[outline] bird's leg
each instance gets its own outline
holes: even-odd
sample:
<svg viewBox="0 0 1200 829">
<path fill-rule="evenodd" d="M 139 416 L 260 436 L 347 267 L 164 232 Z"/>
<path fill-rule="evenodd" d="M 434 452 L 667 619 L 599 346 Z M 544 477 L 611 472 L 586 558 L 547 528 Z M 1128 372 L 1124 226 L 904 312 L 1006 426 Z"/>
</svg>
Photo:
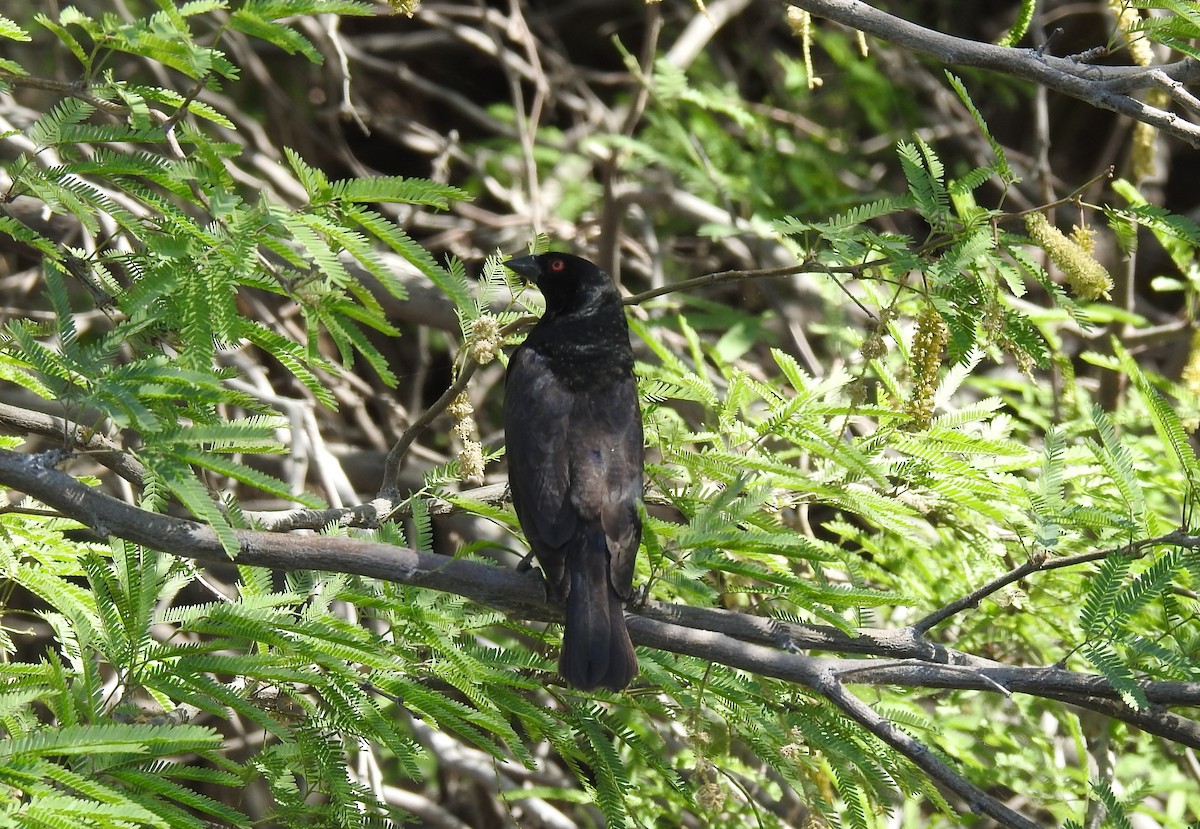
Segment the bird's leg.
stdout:
<svg viewBox="0 0 1200 829">
<path fill-rule="evenodd" d="M 519 562 L 516 568 L 517 572 L 525 572 L 532 568 L 533 563 L 535 559 L 535 554 L 531 549 Z"/>
<path fill-rule="evenodd" d="M 542 580 L 546 600 L 551 603 L 558 604 L 562 604 L 565 598 L 560 592 L 556 590 L 544 572 L 539 569 Z M 535 554 L 531 549 L 519 562 L 516 566 L 516 571 L 521 573 L 531 570 L 536 559 Z"/>
<path fill-rule="evenodd" d="M 644 608 L 649 598 L 649 584 L 635 587 L 630 597 L 626 602 L 626 607 L 632 610 Z"/>
</svg>

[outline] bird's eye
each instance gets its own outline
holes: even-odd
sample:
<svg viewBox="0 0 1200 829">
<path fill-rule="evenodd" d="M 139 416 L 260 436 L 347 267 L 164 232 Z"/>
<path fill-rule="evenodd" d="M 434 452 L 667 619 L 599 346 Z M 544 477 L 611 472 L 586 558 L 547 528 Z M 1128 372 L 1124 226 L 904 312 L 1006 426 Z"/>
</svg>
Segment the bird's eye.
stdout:
<svg viewBox="0 0 1200 829">
<path fill-rule="evenodd" d="M 558 272 L 562 272 L 565 268 L 565 261 L 560 259 L 555 259 L 550 262 L 549 266 L 551 271 Z"/>
</svg>

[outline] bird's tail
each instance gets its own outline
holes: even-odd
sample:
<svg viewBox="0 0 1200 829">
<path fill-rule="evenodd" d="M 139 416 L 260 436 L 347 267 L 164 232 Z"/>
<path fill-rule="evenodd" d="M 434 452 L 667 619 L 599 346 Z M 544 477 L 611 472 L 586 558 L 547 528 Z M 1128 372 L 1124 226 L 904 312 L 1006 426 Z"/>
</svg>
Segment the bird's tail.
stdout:
<svg viewBox="0 0 1200 829">
<path fill-rule="evenodd" d="M 637 674 L 638 664 L 624 619 L 621 599 L 609 581 L 609 559 L 605 538 L 587 540 L 579 551 L 567 556 L 569 588 L 566 600 L 566 621 L 559 664 L 560 675 L 570 685 L 581 690 L 591 690 L 600 686 L 617 692 L 626 687 Z"/>
</svg>

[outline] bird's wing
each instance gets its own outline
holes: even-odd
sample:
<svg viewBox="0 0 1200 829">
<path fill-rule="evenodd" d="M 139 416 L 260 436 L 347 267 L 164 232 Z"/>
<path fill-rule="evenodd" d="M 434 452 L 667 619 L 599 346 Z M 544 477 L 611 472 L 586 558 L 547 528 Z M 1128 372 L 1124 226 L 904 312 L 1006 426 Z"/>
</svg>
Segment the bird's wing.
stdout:
<svg viewBox="0 0 1200 829">
<path fill-rule="evenodd" d="M 630 597 L 637 550 L 641 533 L 641 521 L 638 509 L 643 490 L 643 435 L 635 380 L 630 376 L 600 390 L 576 394 L 569 437 L 571 500 L 586 525 L 598 520 L 606 538 L 609 555 L 609 579 L 618 595 L 625 599 Z"/>
<path fill-rule="evenodd" d="M 576 536 L 579 518 L 569 496 L 570 483 L 568 442 L 574 398 L 568 389 L 555 378 L 544 358 L 531 348 L 521 347 L 514 352 L 509 364 L 505 390 L 506 451 L 509 469 L 509 481 L 515 509 L 523 530 L 551 585 L 560 590 L 565 587 L 564 558 L 566 545 Z"/>
</svg>

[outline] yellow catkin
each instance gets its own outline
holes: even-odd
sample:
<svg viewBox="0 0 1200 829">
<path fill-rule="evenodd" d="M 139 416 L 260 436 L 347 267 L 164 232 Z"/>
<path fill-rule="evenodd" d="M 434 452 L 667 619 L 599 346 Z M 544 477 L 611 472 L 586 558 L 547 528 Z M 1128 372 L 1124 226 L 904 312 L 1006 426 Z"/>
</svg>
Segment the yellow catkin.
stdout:
<svg viewBox="0 0 1200 829">
<path fill-rule="evenodd" d="M 787 22 L 792 34 L 801 40 L 803 61 L 804 63 L 808 89 L 812 90 L 823 84 L 823 79 L 816 74 L 813 66 L 811 53 L 812 39 L 811 15 L 806 11 L 794 6 L 789 6 L 786 15 Z"/>
<path fill-rule="evenodd" d="M 913 388 L 909 399 L 904 406 L 905 412 L 912 417 L 916 428 L 927 429 L 931 423 L 934 407 L 934 399 L 943 352 L 949 339 L 949 331 L 941 315 L 933 305 L 928 304 L 917 319 L 911 351 L 911 369 L 913 376 Z"/>
<path fill-rule="evenodd" d="M 1132 62 L 1139 66 L 1152 66 L 1155 60 L 1153 46 L 1140 30 L 1143 24 L 1142 18 L 1136 9 L 1130 7 L 1125 0 L 1109 0 L 1109 6 L 1116 20 L 1117 28 L 1123 33 Z M 1154 177 L 1157 171 L 1157 143 L 1158 129 L 1140 121 L 1134 124 L 1131 136 L 1129 176 L 1135 184 Z M 1162 110 L 1169 105 L 1171 99 L 1163 89 L 1152 89 L 1146 96 L 1146 105 Z"/>
<path fill-rule="evenodd" d="M 1117 26 L 1124 34 L 1132 61 L 1138 66 L 1150 66 L 1154 61 L 1153 49 L 1151 44 L 1140 31 L 1142 20 L 1136 9 L 1132 8 L 1127 4 L 1127 0 L 1109 0 L 1109 6 L 1116 19 Z"/>
<path fill-rule="evenodd" d="M 1200 396 L 1200 328 L 1193 333 L 1189 357 L 1181 375 L 1181 384 L 1194 395 Z"/>
<path fill-rule="evenodd" d="M 1130 163 L 1130 178 L 1136 184 L 1155 177 L 1158 173 L 1157 162 L 1159 145 L 1157 128 L 1140 121 L 1135 123 L 1131 134 Z M 1170 96 L 1165 90 L 1154 88 L 1146 94 L 1146 105 L 1158 109 L 1167 109 L 1170 105 Z"/>
<path fill-rule="evenodd" d="M 1153 178 L 1157 171 L 1156 156 L 1157 130 L 1152 126 L 1140 121 L 1134 124 L 1131 136 L 1130 159 L 1130 178 L 1136 184 L 1144 181 L 1149 178 Z"/>
<path fill-rule="evenodd" d="M 710 781 L 702 784 L 699 788 L 696 795 L 696 802 L 704 809 L 709 812 L 720 812 L 724 806 L 726 795 L 720 784 L 715 781 Z"/>
<path fill-rule="evenodd" d="M 451 415 L 456 421 L 462 421 L 470 417 L 475 412 L 466 391 L 456 396 L 447 408 L 447 413 Z"/>
<path fill-rule="evenodd" d="M 887 346 L 881 333 L 876 329 L 864 340 L 860 347 L 860 353 L 864 360 L 869 361 L 881 358 L 887 353 Z"/>
<path fill-rule="evenodd" d="M 389 6 L 394 14 L 403 14 L 408 17 L 412 17 L 415 13 L 420 5 L 420 0 L 387 0 Z"/>
<path fill-rule="evenodd" d="M 452 432 L 461 444 L 457 455 L 460 480 L 476 485 L 482 484 L 484 473 L 483 446 L 476 438 L 477 427 L 474 417 L 474 410 L 467 394 L 463 392 L 457 396 L 447 408 L 447 412 L 456 420 Z"/>
<path fill-rule="evenodd" d="M 471 485 L 478 486 L 483 483 L 484 475 L 484 461 L 482 444 L 474 440 L 469 440 L 463 442 L 458 454 L 458 459 L 460 475 L 460 480 Z"/>
<path fill-rule="evenodd" d="M 1109 297 L 1113 284 L 1112 279 L 1106 269 L 1079 244 L 1051 225 L 1043 214 L 1034 212 L 1025 216 L 1026 229 L 1033 242 L 1045 251 L 1050 260 L 1062 270 L 1072 291 L 1081 298 L 1090 300 Z"/>
<path fill-rule="evenodd" d="M 1075 225 L 1072 229 L 1070 239 L 1078 245 L 1083 251 L 1089 255 L 1094 255 L 1096 231 L 1088 227 L 1080 225 Z"/>
<path fill-rule="evenodd" d="M 798 728 L 793 728 L 788 732 L 789 741 L 780 748 L 779 752 L 782 758 L 795 762 L 809 754 L 805 749 L 805 739 L 803 734 Z"/>
<path fill-rule="evenodd" d="M 495 317 L 485 314 L 471 321 L 468 339 L 468 344 L 470 355 L 479 365 L 485 365 L 491 362 L 502 347 L 503 341 L 499 320 Z"/>
</svg>

